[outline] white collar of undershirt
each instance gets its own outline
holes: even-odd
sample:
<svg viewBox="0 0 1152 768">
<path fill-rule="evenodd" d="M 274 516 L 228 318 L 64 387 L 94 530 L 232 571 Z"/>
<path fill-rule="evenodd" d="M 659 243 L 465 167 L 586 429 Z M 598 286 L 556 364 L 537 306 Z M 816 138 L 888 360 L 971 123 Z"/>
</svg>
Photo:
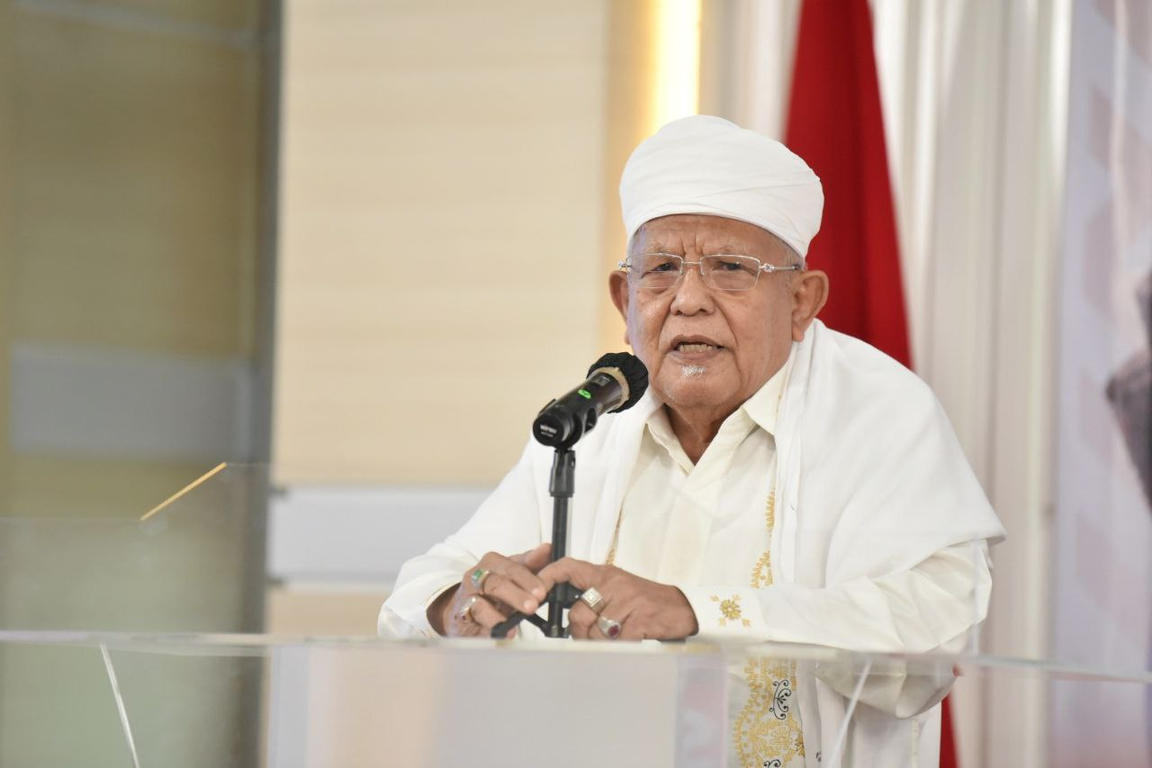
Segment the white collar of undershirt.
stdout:
<svg viewBox="0 0 1152 768">
<path fill-rule="evenodd" d="M 724 421 L 720 429 L 721 433 L 739 430 L 743 439 L 756 425 L 774 437 L 776 428 L 779 405 L 791 365 L 792 357 L 791 353 L 784 365 L 755 393 Z M 646 428 L 657 444 L 664 448 L 685 471 L 690 471 L 694 465 L 687 456 L 673 430 L 665 406 L 654 410 L 647 420 Z"/>
</svg>

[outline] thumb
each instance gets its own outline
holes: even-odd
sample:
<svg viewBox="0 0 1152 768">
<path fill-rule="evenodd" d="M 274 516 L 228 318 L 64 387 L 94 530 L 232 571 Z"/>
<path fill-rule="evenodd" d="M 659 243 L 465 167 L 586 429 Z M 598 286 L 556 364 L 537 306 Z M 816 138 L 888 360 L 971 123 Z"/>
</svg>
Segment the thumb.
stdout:
<svg viewBox="0 0 1152 768">
<path fill-rule="evenodd" d="M 520 555 L 517 559 L 527 568 L 534 573 L 537 572 L 549 563 L 551 552 L 551 543 L 545 542 L 533 549 Z"/>
</svg>

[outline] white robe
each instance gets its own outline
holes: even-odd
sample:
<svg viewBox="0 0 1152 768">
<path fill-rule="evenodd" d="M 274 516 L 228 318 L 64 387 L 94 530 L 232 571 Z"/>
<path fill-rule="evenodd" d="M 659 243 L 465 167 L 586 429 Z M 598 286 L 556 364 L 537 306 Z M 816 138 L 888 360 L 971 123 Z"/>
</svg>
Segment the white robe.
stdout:
<svg viewBox="0 0 1152 768">
<path fill-rule="evenodd" d="M 1001 540 L 1004 532 L 971 470 L 936 398 L 917 377 L 867 344 L 827 329 L 817 320 L 793 350 L 775 425 L 775 518 L 770 541 L 748 540 L 747 551 L 731 553 L 753 565 L 768 551 L 772 585 L 709 584 L 703 572 L 698 584 L 678 584 L 693 604 L 703 638 L 728 637 L 814 644 L 863 651 L 917 653 L 935 650 L 961 651 L 968 633 L 986 614 L 990 582 L 986 543 Z M 380 615 L 379 632 L 392 636 L 430 633 L 425 608 L 486 552 L 517 553 L 550 539 L 552 506 L 548 491 L 551 450 L 530 442 L 516 466 L 461 531 L 405 565 Z M 576 447 L 576 485 L 570 518 L 569 555 L 593 562 L 606 561 L 649 417 L 661 405 L 648 394 L 632 410 L 606 417 Z M 843 765 L 931 765 L 936 759 L 939 725 L 937 703 L 947 687 L 940 678 L 892 676 L 870 681 L 848 732 Z M 816 768 L 819 754 L 831 755 L 855 680 L 852 675 L 800 665 L 797 692 L 808 766 Z M 741 606 L 741 621 L 725 621 L 724 605 L 700 596 L 722 592 Z M 764 519 L 764 507 L 754 506 L 745 513 Z M 765 473 L 767 467 L 741 467 L 741 471 Z"/>
</svg>

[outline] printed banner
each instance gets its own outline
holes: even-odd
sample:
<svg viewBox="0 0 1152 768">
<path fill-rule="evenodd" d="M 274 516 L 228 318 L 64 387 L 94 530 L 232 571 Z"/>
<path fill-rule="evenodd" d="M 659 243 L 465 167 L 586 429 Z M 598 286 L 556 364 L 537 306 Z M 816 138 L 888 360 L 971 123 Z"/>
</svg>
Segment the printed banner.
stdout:
<svg viewBox="0 0 1152 768">
<path fill-rule="evenodd" d="M 1070 80 L 1066 200 L 1062 267 L 1057 476 L 1054 655 L 1060 659 L 1127 671 L 1152 668 L 1152 4 L 1144 0 L 1081 0 L 1074 5 Z M 1049 756 L 1052 766 L 1152 766 L 1152 708 L 1147 686 L 1081 682 L 1053 685 Z"/>
</svg>

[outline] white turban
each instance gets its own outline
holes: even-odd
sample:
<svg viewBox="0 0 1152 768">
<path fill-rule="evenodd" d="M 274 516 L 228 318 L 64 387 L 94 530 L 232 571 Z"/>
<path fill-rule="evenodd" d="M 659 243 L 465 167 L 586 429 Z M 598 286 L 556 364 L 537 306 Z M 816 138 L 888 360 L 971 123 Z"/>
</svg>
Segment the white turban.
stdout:
<svg viewBox="0 0 1152 768">
<path fill-rule="evenodd" d="M 717 117 L 698 115 L 671 121 L 637 147 L 626 164 L 619 189 L 628 241 L 646 221 L 672 214 L 707 214 L 738 220 L 766 229 L 793 248 L 803 259 L 812 238 L 819 229 L 824 201 L 821 182 L 808 165 L 781 143 Z"/>
</svg>

